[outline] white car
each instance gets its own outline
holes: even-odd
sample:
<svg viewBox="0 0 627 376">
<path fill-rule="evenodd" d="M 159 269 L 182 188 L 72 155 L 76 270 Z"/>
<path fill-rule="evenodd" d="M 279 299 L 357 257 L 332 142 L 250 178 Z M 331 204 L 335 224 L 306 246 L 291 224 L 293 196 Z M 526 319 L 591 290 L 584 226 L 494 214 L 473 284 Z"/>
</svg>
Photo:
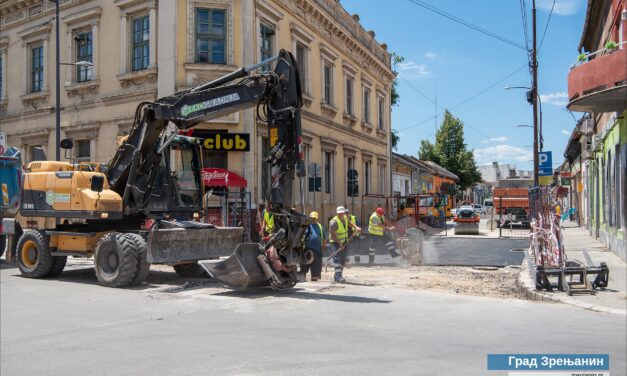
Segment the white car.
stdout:
<svg viewBox="0 0 627 376">
<path fill-rule="evenodd" d="M 481 214 L 487 214 L 488 211 L 486 206 L 485 208 L 484 206 L 477 204 L 473 204 L 475 205 L 472 205 L 476 213 Z"/>
</svg>

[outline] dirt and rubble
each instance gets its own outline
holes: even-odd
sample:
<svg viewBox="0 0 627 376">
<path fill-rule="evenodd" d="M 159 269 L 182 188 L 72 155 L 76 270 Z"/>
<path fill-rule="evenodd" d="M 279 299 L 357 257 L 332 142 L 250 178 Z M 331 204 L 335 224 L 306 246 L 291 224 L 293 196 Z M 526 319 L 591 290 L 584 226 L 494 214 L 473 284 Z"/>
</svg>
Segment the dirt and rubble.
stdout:
<svg viewBox="0 0 627 376">
<path fill-rule="evenodd" d="M 499 298 L 525 299 L 525 295 L 517 286 L 516 281 L 520 269 L 516 267 L 493 268 L 477 267 L 437 266 L 375 266 L 371 267 L 361 266 L 352 266 L 344 270 L 344 276 L 349 283 L 359 285 L 385 287 L 404 288 L 416 290 L 431 290 L 454 294 L 458 294 Z M 322 281 L 329 282 L 333 281 L 333 269 L 329 267 L 326 273 L 323 269 Z"/>
</svg>

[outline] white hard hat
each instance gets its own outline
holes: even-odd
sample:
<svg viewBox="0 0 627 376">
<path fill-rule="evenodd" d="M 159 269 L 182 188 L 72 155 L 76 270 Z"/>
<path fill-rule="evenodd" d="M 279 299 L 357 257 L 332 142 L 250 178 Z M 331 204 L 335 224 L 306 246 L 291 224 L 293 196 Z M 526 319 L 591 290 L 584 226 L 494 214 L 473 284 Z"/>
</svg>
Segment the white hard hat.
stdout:
<svg viewBox="0 0 627 376">
<path fill-rule="evenodd" d="M 345 213 L 346 211 L 346 209 L 342 206 L 338 206 L 336 210 L 336 213 Z"/>
</svg>

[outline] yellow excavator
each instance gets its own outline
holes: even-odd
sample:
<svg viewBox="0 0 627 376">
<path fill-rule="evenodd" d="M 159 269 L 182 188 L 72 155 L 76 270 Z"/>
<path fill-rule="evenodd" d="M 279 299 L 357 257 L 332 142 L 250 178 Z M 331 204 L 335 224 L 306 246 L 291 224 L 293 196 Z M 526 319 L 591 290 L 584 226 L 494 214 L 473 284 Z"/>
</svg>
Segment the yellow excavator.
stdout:
<svg viewBox="0 0 627 376">
<path fill-rule="evenodd" d="M 237 289 L 253 286 L 272 286 L 275 290 L 295 286 L 297 266 L 311 260 L 313 255 L 305 254 L 301 240 L 310 221 L 305 215 L 293 209 L 292 188 L 294 177 L 304 177 L 300 114 L 302 99 L 297 63 L 291 53 L 282 49 L 277 56 L 226 75 L 211 82 L 138 106 L 131 131 L 108 164 L 65 162 L 41 160 L 28 163 L 24 174 L 19 213 L 10 228 L 21 234 L 16 249 L 19 269 L 23 277 L 40 278 L 56 276 L 63 271 L 68 256 L 94 258 L 96 275 L 101 286 L 122 287 L 144 282 L 151 264 L 171 264 L 183 276 L 196 276 L 207 271 L 220 282 Z M 194 220 L 202 217 L 201 146 L 196 138 L 182 136 L 180 131 L 168 131 L 168 123 L 182 131 L 208 120 L 250 107 L 256 107 L 258 117 L 269 125 L 271 144 L 267 163 L 271 164 L 272 182 L 264 198 L 271 203 L 277 231 L 262 243 L 242 244 L 243 228 L 214 227 Z M 63 140 L 60 146 L 67 151 L 73 147 L 71 140 Z M 251 73 L 275 62 L 275 70 Z"/>
</svg>

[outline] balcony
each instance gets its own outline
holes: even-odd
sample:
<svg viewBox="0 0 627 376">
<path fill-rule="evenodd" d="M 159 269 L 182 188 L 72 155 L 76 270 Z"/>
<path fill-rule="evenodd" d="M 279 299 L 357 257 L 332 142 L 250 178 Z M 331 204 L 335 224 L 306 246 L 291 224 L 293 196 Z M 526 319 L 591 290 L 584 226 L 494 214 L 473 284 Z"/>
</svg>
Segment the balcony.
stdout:
<svg viewBox="0 0 627 376">
<path fill-rule="evenodd" d="M 600 113 L 622 111 L 627 107 L 627 45 L 621 49 L 617 49 L 608 54 L 601 55 L 605 49 L 589 55 L 600 55 L 577 66 L 572 67 L 568 76 L 568 91 L 569 101 L 567 108 L 572 111 Z"/>
</svg>

